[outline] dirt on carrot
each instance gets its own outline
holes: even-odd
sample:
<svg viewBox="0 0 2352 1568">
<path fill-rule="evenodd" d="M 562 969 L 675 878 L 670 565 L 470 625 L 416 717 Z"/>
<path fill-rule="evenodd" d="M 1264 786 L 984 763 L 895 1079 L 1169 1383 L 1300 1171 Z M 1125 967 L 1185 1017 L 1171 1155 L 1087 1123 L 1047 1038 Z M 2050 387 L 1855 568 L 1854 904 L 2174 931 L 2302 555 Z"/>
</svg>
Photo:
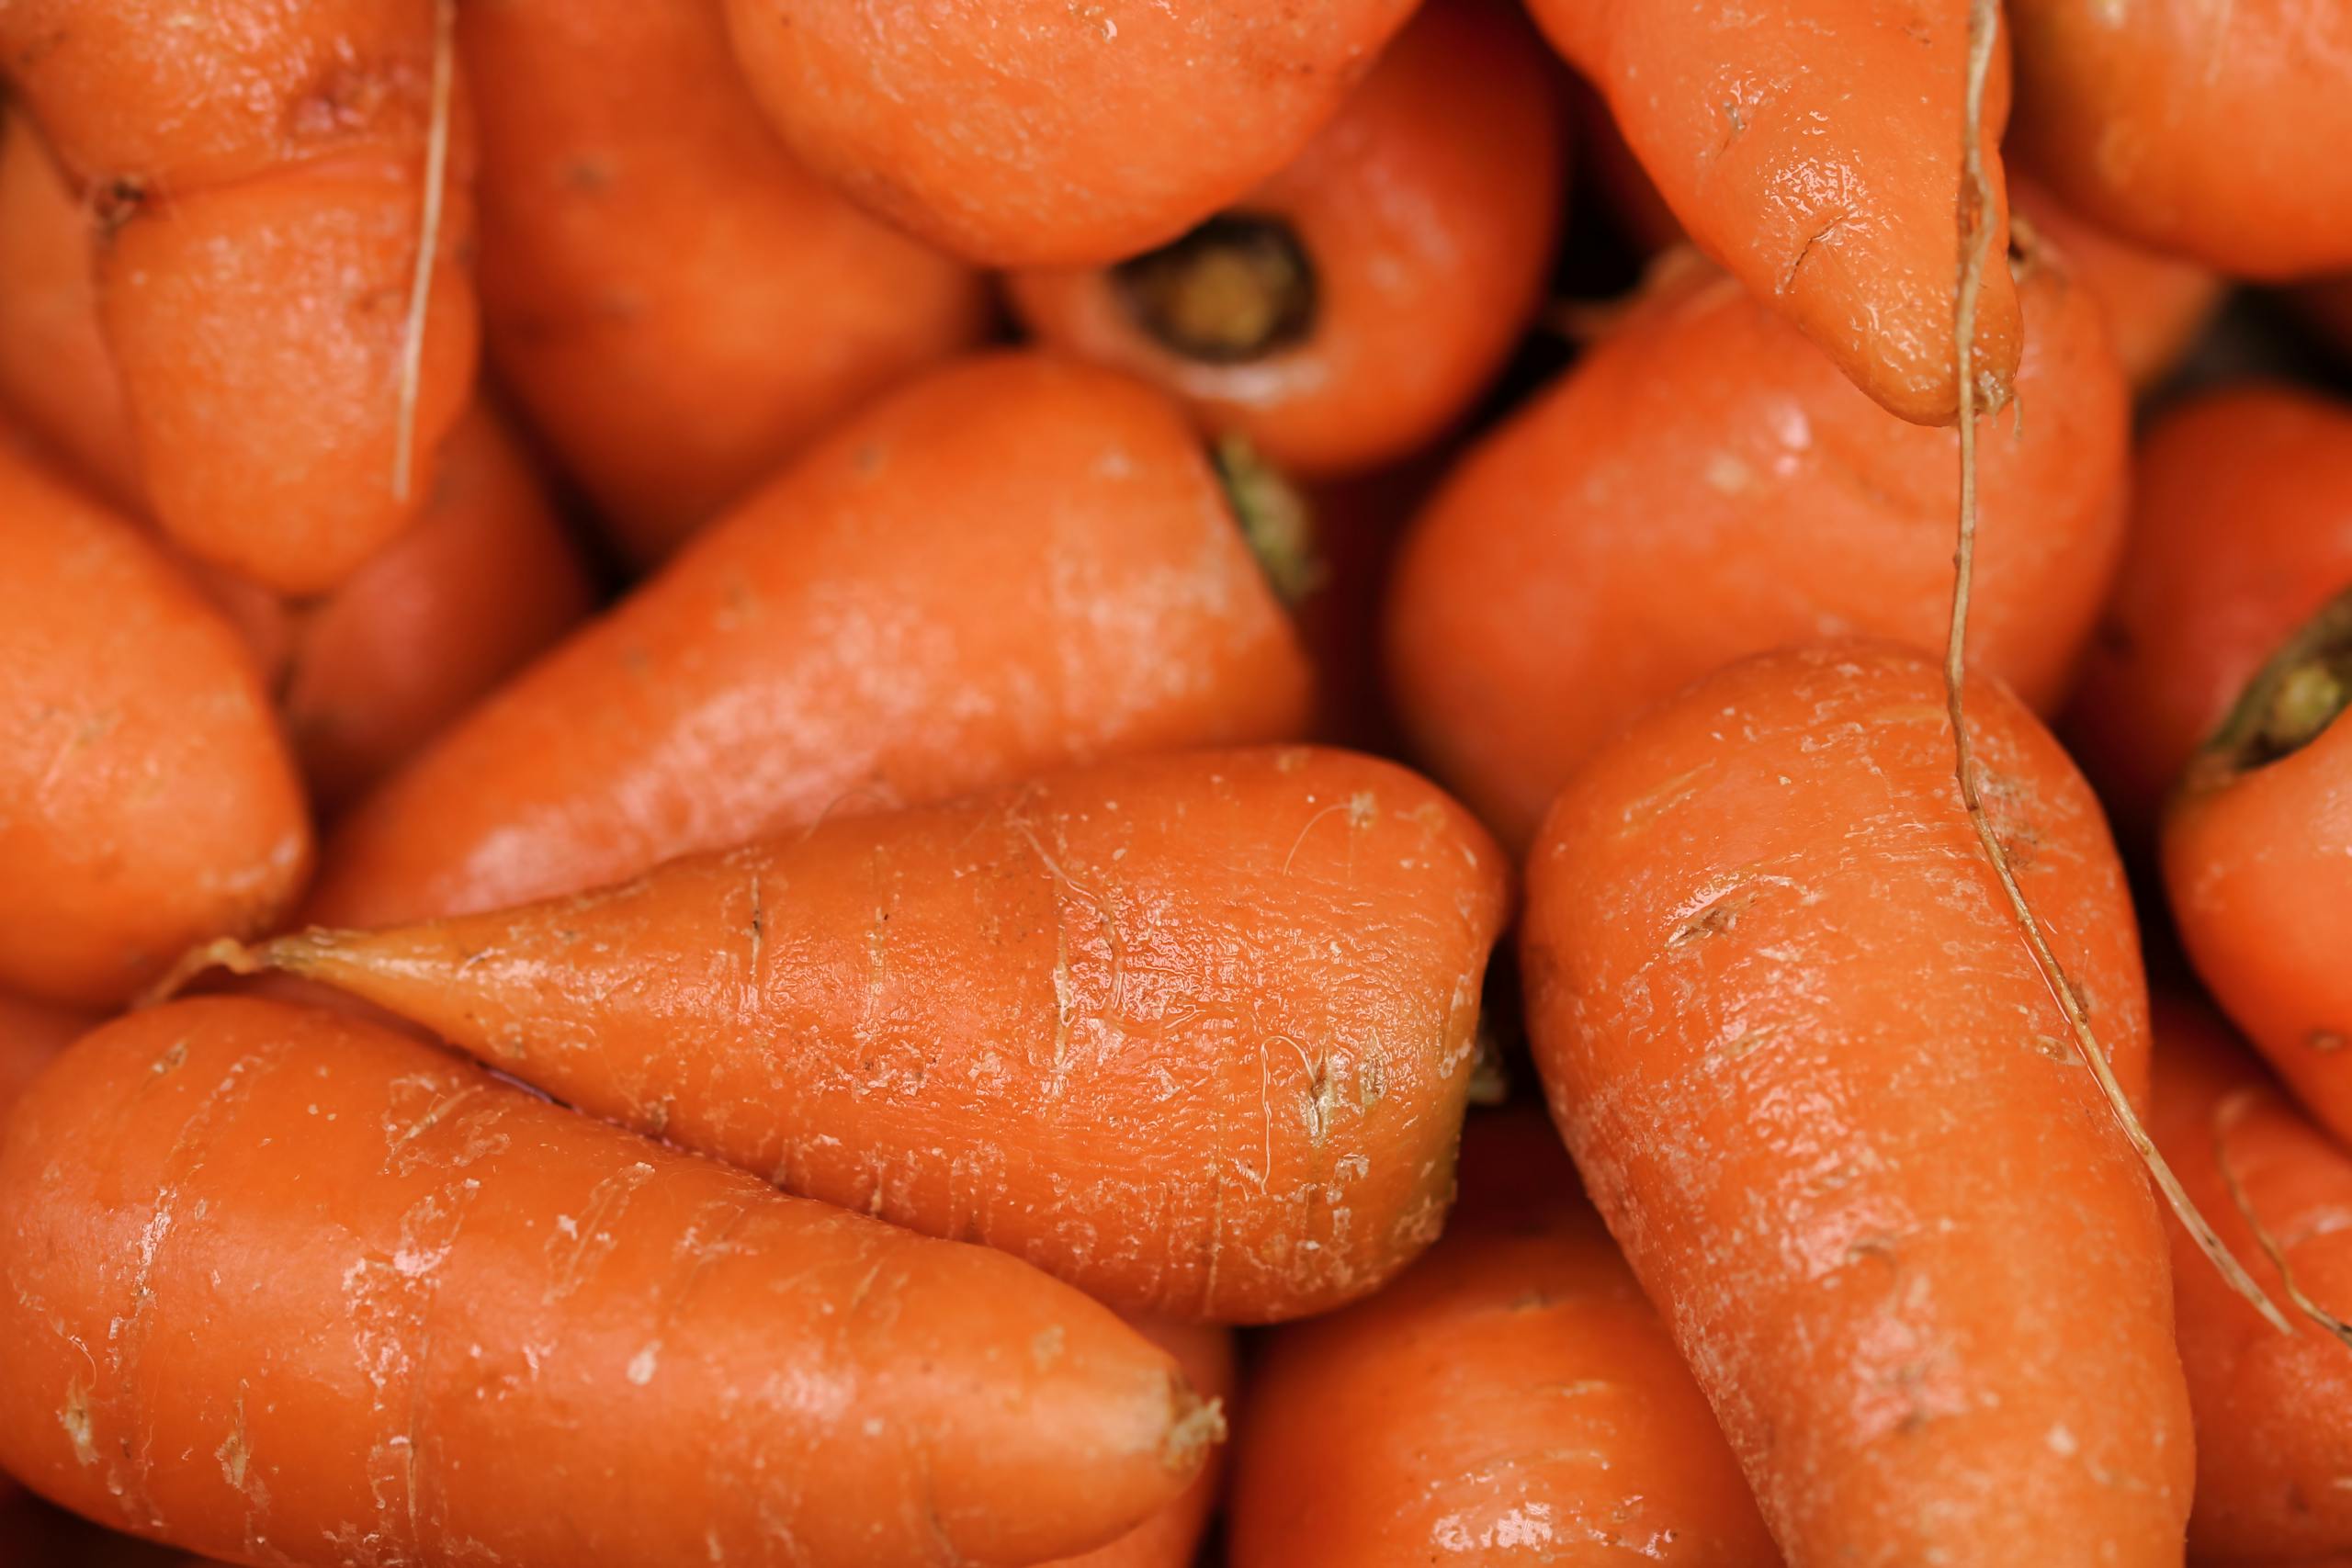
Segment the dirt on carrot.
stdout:
<svg viewBox="0 0 2352 1568">
<path fill-rule="evenodd" d="M 1951 728 L 1937 663 L 1887 645 L 1845 644 L 1759 656 L 1717 672 L 1636 721 L 1579 773 L 1553 808 L 1532 856 L 1521 951 L 1532 1043 L 1558 1122 L 1593 1197 L 1710 1398 L 1783 1551 L 1797 1562 L 2178 1562 L 2192 1468 L 2187 1401 L 2172 1341 L 2165 1242 L 2143 1169 L 2075 1049 L 1952 787 Z M 2145 1099 L 2145 988 L 2125 883 L 2090 791 L 2031 714 L 1997 685 L 1972 681 L 1968 705 L 1987 809 L 2128 1093 Z"/>
<path fill-rule="evenodd" d="M 1216 474 L 1175 405 L 1129 378 L 1029 354 L 982 356 L 933 372 L 850 421 L 628 597 L 488 698 L 354 810 L 331 840 L 311 918 L 355 926 L 480 909 L 616 881 L 676 854 L 732 845 L 840 813 L 928 801 L 1105 755 L 1290 737 L 1307 722 L 1306 662 Z"/>
<path fill-rule="evenodd" d="M 1951 424 L 1959 408 L 1952 359 L 1955 144 L 1962 118 L 1966 7 L 1889 7 L 1837 0 L 1775 0 L 1733 7 L 1644 5 L 1635 0 L 1532 0 L 1530 8 L 1564 55 L 1607 97 L 1624 140 L 1694 243 L 1789 320 L 1886 411 L 1916 423 Z M 2005 401 L 2030 331 L 2004 265 L 1988 272 L 1975 341 L 1987 408 Z M 1997 192 L 2008 77 L 2005 59 L 1996 71 L 1982 130 Z M 2007 209 L 1996 205 L 1992 222 L 2003 233 Z"/>
<path fill-rule="evenodd" d="M 204 998 L 136 1013 L 81 1041 L 33 1088 L 0 1134 L 0 1461 L 51 1499 L 130 1533 L 241 1562 L 303 1556 L 439 1562 L 464 1549 L 489 1560 L 615 1565 L 690 1562 L 1017 1564 L 1093 1548 L 1173 1501 L 1189 1486 L 1223 1425 L 1168 1357 L 1096 1303 L 998 1253 L 910 1236 L 573 1115 L 438 1052 L 336 1015 L 246 1000 Z"/>
<path fill-rule="evenodd" d="M 1446 1213 L 1486 956 L 1505 915 L 1508 871 L 1495 845 L 1458 806 L 1402 768 L 1348 753 L 1292 748 L 1188 753 L 1057 774 L 944 807 L 842 818 L 734 851 L 675 860 L 614 889 L 371 933 L 308 931 L 220 958 L 326 982 L 386 1008 L 569 1103 L 726 1159 L 784 1187 L 938 1235 L 977 1238 L 1027 1259 L 1125 1310 L 1238 1323 L 1320 1312 L 1375 1289 L 1434 1238 Z"/>
</svg>

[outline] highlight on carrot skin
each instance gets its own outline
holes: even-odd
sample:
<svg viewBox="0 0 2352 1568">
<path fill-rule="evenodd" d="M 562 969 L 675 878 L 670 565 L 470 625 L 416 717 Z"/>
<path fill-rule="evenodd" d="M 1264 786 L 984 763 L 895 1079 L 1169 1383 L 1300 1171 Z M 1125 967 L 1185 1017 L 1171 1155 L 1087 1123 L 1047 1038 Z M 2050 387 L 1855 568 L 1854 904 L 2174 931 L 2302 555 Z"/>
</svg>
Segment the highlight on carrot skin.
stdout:
<svg viewBox="0 0 2352 1568">
<path fill-rule="evenodd" d="M 1264 457 L 1304 477 L 1356 472 L 1418 449 L 1454 421 L 1492 378 L 1535 311 L 1566 188 L 1561 106 L 1523 19 L 1498 0 L 1452 0 L 1423 9 L 1315 140 L 1279 174 L 1168 243 L 1102 268 L 1023 271 L 1010 277 L 1011 300 L 1025 325 L 1046 345 L 1133 372 L 1171 389 L 1212 429 L 1245 435 Z"/>
</svg>

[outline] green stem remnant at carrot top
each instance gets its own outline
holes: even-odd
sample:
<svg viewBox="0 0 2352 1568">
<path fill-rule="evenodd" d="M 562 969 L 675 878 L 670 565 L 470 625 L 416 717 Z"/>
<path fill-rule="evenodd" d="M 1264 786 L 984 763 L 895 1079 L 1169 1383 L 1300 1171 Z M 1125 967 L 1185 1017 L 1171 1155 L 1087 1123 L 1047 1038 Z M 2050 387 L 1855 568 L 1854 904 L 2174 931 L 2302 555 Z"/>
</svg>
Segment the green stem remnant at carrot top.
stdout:
<svg viewBox="0 0 2352 1568">
<path fill-rule="evenodd" d="M 1972 0 L 1962 141 L 1962 175 L 1958 202 L 1961 245 L 1953 341 L 1959 408 L 1960 476 L 1954 589 L 1944 674 L 1958 786 L 1967 815 L 2012 908 L 2038 969 L 2070 1025 L 2075 1041 L 2116 1119 L 2182 1224 L 2229 1283 L 2282 1333 L 2293 1333 L 2292 1325 L 2222 1242 L 2151 1140 L 2118 1080 L 2078 997 L 2018 883 L 2009 859 L 1983 805 L 1964 710 L 1965 647 L 1975 546 L 1977 460 L 1974 347 L 1975 310 L 1994 238 L 1987 219 L 1996 199 L 1982 160 L 1981 133 L 1984 86 L 1998 30 L 1999 0 Z"/>
<path fill-rule="evenodd" d="M 1311 510 L 1303 496 L 1241 436 L 1222 437 L 1212 452 L 1212 460 L 1229 505 L 1270 585 L 1285 606 L 1295 606 L 1323 583 L 1324 566 L 1317 553 Z"/>
<path fill-rule="evenodd" d="M 1174 353 L 1211 363 L 1227 364 L 1255 360 L 1306 339 L 1314 327 L 1317 300 L 1314 269 L 1293 228 L 1282 218 L 1238 212 L 1216 215 L 1169 244 L 1118 264 L 1113 271 L 1117 295 L 1133 316 L 1157 341 Z"/>
<path fill-rule="evenodd" d="M 2281 760 L 2309 744 L 2352 703 L 2352 589 L 2327 604 L 2288 639 L 2248 683 L 2238 702 L 2188 770 L 2191 786 L 2216 784 L 2235 774 Z"/>
</svg>

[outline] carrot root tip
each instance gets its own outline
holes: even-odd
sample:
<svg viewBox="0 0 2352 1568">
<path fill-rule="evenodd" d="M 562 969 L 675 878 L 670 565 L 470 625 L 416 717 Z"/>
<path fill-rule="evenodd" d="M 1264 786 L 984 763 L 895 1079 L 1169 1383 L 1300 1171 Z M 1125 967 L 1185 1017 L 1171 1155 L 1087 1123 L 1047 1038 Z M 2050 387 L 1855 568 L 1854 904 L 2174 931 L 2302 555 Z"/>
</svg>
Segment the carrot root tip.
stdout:
<svg viewBox="0 0 2352 1568">
<path fill-rule="evenodd" d="M 236 938 L 223 937 L 204 942 L 186 952 L 151 985 L 136 996 L 131 1004 L 134 1009 L 144 1009 L 171 1000 L 203 972 L 217 968 L 237 975 L 254 975 L 272 966 L 266 942 L 259 950 Z"/>
</svg>

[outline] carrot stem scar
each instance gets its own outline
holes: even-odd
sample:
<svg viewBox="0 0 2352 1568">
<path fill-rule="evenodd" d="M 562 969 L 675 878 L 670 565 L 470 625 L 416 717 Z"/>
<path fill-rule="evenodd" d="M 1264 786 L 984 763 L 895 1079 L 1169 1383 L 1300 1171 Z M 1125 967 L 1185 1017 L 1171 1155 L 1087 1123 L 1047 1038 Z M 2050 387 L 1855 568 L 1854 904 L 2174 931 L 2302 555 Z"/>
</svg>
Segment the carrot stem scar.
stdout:
<svg viewBox="0 0 2352 1568">
<path fill-rule="evenodd" d="M 1177 355 L 1210 363 L 1229 364 L 1255 360 L 1306 339 L 1314 326 L 1317 301 L 1314 268 L 1290 224 L 1281 218 L 1244 213 L 1216 214 L 1168 244 L 1121 263 L 1113 270 L 1114 293 L 1152 339 Z"/>
<path fill-rule="evenodd" d="M 1998 0 L 1971 0 L 1963 123 L 1962 172 L 1958 202 L 1960 260 L 1954 321 L 1960 470 L 1954 588 L 1944 673 L 1957 783 L 1965 811 L 2007 897 L 2041 977 L 2067 1020 L 2079 1053 L 2092 1072 L 2115 1118 L 2182 1224 L 2231 1286 L 2280 1332 L 2292 1334 L 2291 1324 L 2220 1239 L 2155 1146 L 2122 1089 L 2072 985 L 2025 897 L 1982 801 L 1963 704 L 1967 623 L 1973 582 L 1977 517 L 1976 404 L 1974 346 L 1976 307 L 1993 242 L 1988 219 L 1995 198 L 1982 156 L 1983 99 L 1998 25 Z"/>
<path fill-rule="evenodd" d="M 2188 770 L 2183 787 L 2193 790 L 2224 784 L 2231 778 L 2290 756 L 2315 739 L 2352 702 L 2352 589 L 2336 596 L 2289 637 L 2247 683 L 2235 705 Z"/>
</svg>

